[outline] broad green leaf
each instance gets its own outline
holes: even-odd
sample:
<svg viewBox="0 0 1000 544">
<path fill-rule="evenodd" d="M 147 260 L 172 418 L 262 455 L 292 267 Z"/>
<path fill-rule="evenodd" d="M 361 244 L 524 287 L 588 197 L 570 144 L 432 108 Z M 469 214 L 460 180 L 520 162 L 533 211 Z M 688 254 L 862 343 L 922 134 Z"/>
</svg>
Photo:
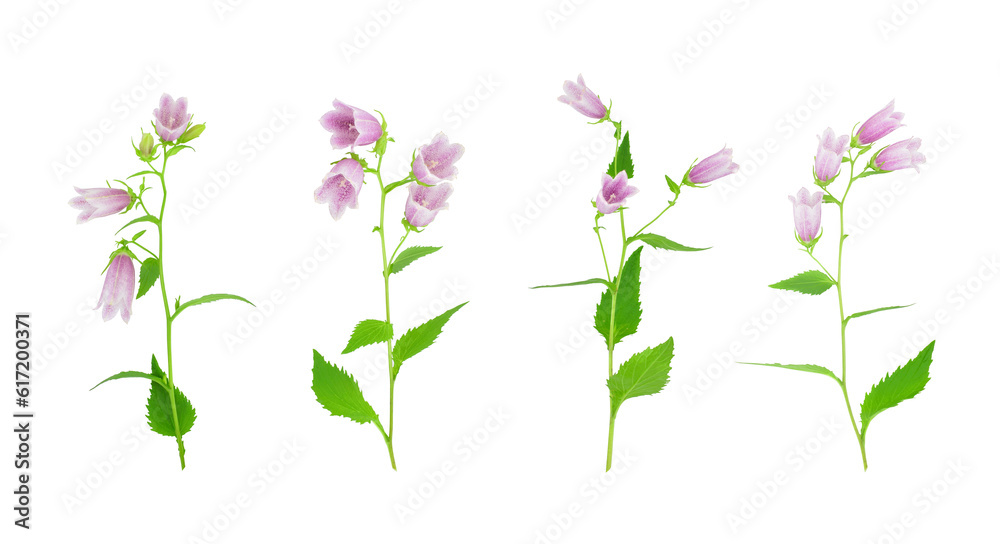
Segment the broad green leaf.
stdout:
<svg viewBox="0 0 1000 544">
<path fill-rule="evenodd" d="M 162 385 L 164 385 L 160 377 L 155 375 L 138 371 L 122 371 L 100 382 L 91 389 L 91 391 L 95 389 L 99 386 L 109 381 L 125 378 L 143 378 Z"/>
<path fill-rule="evenodd" d="M 602 284 L 611 289 L 612 284 L 606 280 L 601 278 L 593 278 L 591 279 L 583 280 L 575 282 L 537 286 L 531 287 L 531 289 L 550 288 L 573 286 L 592 284 Z"/>
<path fill-rule="evenodd" d="M 660 235 L 651 233 L 643 233 L 629 238 L 625 243 L 630 244 L 636 241 L 643 242 L 655 248 L 660 249 L 678 251 L 703 251 L 710 248 L 695 248 L 683 245 L 668 239 Z"/>
<path fill-rule="evenodd" d="M 312 386 L 318 402 L 333 415 L 345 417 L 362 424 L 377 421 L 377 415 L 369 403 L 364 399 L 357 381 L 343 369 L 327 362 L 315 349 Z"/>
<path fill-rule="evenodd" d="M 155 382 L 151 384 L 150 395 L 147 401 L 147 419 L 151 429 L 158 434 L 171 437 L 177 437 L 174 425 L 171 407 L 170 396 L 166 387 L 160 386 Z M 181 437 L 190 431 L 193 426 L 197 416 L 195 410 L 188 399 L 178 388 L 174 387 L 174 399 L 176 406 L 178 423 Z M 152 366 L 153 370 L 152 374 L 159 377 L 166 384 L 166 375 L 159 367 L 153 355 Z"/>
<path fill-rule="evenodd" d="M 347 345 L 341 354 L 346 354 L 352 352 L 361 347 L 382 342 L 387 342 L 393 338 L 393 333 L 391 325 L 383 320 L 368 319 L 360 322 L 356 325 Z"/>
<path fill-rule="evenodd" d="M 441 247 L 423 246 L 413 246 L 405 249 L 400 253 L 390 265 L 390 273 L 397 273 L 416 260 L 427 255 L 429 255 L 441 249 Z"/>
<path fill-rule="evenodd" d="M 929 372 L 935 341 L 931 341 L 916 357 L 886 376 L 867 393 L 861 406 L 862 436 L 863 440 L 869 425 L 875 416 L 905 400 L 912 398 L 922 391 L 930 379 Z"/>
<path fill-rule="evenodd" d="M 155 216 L 151 215 L 145 215 L 130 221 L 118 230 L 115 234 L 119 233 L 126 228 L 132 225 L 142 222 L 149 222 L 159 226 L 159 220 Z"/>
<path fill-rule="evenodd" d="M 845 324 L 852 319 L 868 315 L 879 312 L 897 309 L 905 308 L 914 305 L 909 303 L 909 305 L 893 306 L 883 307 L 875 309 L 855 313 L 850 315 L 845 318 Z"/>
<path fill-rule="evenodd" d="M 634 178 L 634 168 L 630 151 L 629 133 L 626 132 L 620 143 L 615 160 L 608 166 L 607 174 L 613 178 L 621 171 L 625 171 L 629 178 Z"/>
<path fill-rule="evenodd" d="M 143 297 L 155 283 L 159 277 L 160 272 L 159 267 L 159 259 L 151 257 L 143 261 L 141 265 L 140 270 L 138 289 L 136 299 Z"/>
<path fill-rule="evenodd" d="M 608 379 L 607 384 L 611 393 L 612 413 L 616 414 L 622 403 L 629 398 L 658 393 L 669 381 L 670 364 L 673 356 L 674 341 L 670 337 L 666 342 L 638 353 L 634 355 L 621 365 L 615 374 Z"/>
<path fill-rule="evenodd" d="M 836 283 L 824 272 L 816 270 L 811 270 L 799 274 L 791 278 L 776 283 L 768 286 L 772 288 L 794 291 L 805 294 L 814 295 L 819 295 L 826 291 Z"/>
<path fill-rule="evenodd" d="M 636 332 L 642 313 L 639 297 L 640 283 L 640 260 L 641 246 L 633 252 L 624 265 L 618 287 L 614 316 L 614 344 L 619 343 L 623 338 Z M 612 291 L 610 288 L 603 293 L 595 315 L 595 328 L 605 339 L 605 343 L 609 341 L 612 299 Z"/>
<path fill-rule="evenodd" d="M 820 365 L 810 364 L 789 364 L 767 363 L 759 363 L 739 362 L 742 364 L 760 366 L 765 366 L 788 369 L 819 374 L 831 377 L 832 378 L 839 383 L 840 379 L 829 369 Z"/>
<path fill-rule="evenodd" d="M 836 198 L 829 194 L 824 194 L 822 200 L 823 203 L 839 203 L 840 201 L 836 199 Z"/>
<path fill-rule="evenodd" d="M 464 306 L 467 302 L 454 307 L 420 325 L 405 332 L 398 340 L 393 348 L 394 372 L 398 372 L 399 366 L 406 360 L 433 344 L 452 315 Z"/>
<path fill-rule="evenodd" d="M 177 305 L 176 309 L 172 318 L 176 318 L 179 313 L 185 309 L 192 306 L 208 303 L 220 300 L 238 300 L 254 306 L 254 304 L 245 298 L 236 295 L 228 294 L 213 294 L 211 295 L 206 295 Z"/>
</svg>

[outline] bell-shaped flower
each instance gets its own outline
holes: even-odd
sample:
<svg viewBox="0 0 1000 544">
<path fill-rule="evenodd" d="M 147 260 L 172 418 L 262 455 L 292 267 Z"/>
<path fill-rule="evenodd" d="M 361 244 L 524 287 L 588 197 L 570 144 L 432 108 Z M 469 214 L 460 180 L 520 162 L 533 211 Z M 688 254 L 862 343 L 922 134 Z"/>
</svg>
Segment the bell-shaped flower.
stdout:
<svg viewBox="0 0 1000 544">
<path fill-rule="evenodd" d="M 590 118 L 600 120 L 605 118 L 607 114 L 607 110 L 597 95 L 587 87 L 581 74 L 577 77 L 577 82 L 566 80 L 563 85 L 564 95 L 556 98 L 561 102 L 569 105 L 578 112 Z"/>
<path fill-rule="evenodd" d="M 795 230 L 798 237 L 805 245 L 811 242 L 816 238 L 820 230 L 821 224 L 823 192 L 818 191 L 811 194 L 806 188 L 802 188 L 796 195 L 788 197 L 793 207 L 793 218 Z"/>
<path fill-rule="evenodd" d="M 732 161 L 733 151 L 731 148 L 723 148 L 722 150 L 702 160 L 693 166 L 685 176 L 685 180 L 693 184 L 704 184 L 734 173 L 738 171 L 739 165 Z"/>
<path fill-rule="evenodd" d="M 624 204 L 626 199 L 636 194 L 639 190 L 637 187 L 628 185 L 629 179 L 625 171 L 621 171 L 613 178 L 606 173 L 602 174 L 601 181 L 601 187 L 596 199 L 596 206 L 599 212 L 606 215 L 616 212 Z"/>
<path fill-rule="evenodd" d="M 315 190 L 314 195 L 316 203 L 328 203 L 331 216 L 336 220 L 340 219 L 347 208 L 356 209 L 358 205 L 358 196 L 363 185 L 363 168 L 358 161 L 349 158 L 336 162 L 330 171 L 324 176 L 321 186 Z"/>
<path fill-rule="evenodd" d="M 856 135 L 857 142 L 863 145 L 871 144 L 892 132 L 901 126 L 904 115 L 902 112 L 894 112 L 894 100 L 892 100 L 883 109 L 876 113 L 863 123 L 859 129 Z"/>
<path fill-rule="evenodd" d="M 426 185 L 435 185 L 445 180 L 454 180 L 458 173 L 455 163 L 463 156 L 465 149 L 461 144 L 451 144 L 447 136 L 443 133 L 437 133 L 429 144 L 421 145 L 416 152 L 412 164 L 412 171 L 417 180 Z"/>
<path fill-rule="evenodd" d="M 320 118 L 320 123 L 323 128 L 332 134 L 330 141 L 333 149 L 353 148 L 357 146 L 365 146 L 375 143 L 383 134 L 381 123 L 371 114 L 366 111 L 349 105 L 335 99 L 333 103 L 334 109 L 327 112 Z"/>
<path fill-rule="evenodd" d="M 90 220 L 118 213 L 128 208 L 132 202 L 132 197 L 128 191 L 115 188 L 90 188 L 86 189 L 74 188 L 80 194 L 69 201 L 70 206 L 81 211 L 77 218 L 77 224 L 85 223 Z"/>
<path fill-rule="evenodd" d="M 925 156 L 918 151 L 921 144 L 921 138 L 910 138 L 890 145 L 877 154 L 873 162 L 878 169 L 884 171 L 894 171 L 909 168 L 913 168 L 919 171 L 919 165 L 926 162 Z"/>
<path fill-rule="evenodd" d="M 153 110 L 156 132 L 164 142 L 172 142 L 181 136 L 185 131 L 192 115 L 187 113 L 188 104 L 186 96 L 175 100 L 169 94 L 165 93 L 160 98 L 159 107 Z"/>
<path fill-rule="evenodd" d="M 120 312 L 122 320 L 127 324 L 130 319 L 135 291 L 135 271 L 132 259 L 126 252 L 120 251 L 113 258 L 106 271 L 104 284 L 96 309 L 101 308 L 104 321 L 109 321 Z"/>
<path fill-rule="evenodd" d="M 827 128 L 819 138 L 819 144 L 815 158 L 814 170 L 816 178 L 822 182 L 827 182 L 833 180 L 839 173 L 844 155 L 847 151 L 849 143 L 849 136 L 845 135 L 840 136 L 836 136 L 832 128 Z"/>
<path fill-rule="evenodd" d="M 420 228 L 425 227 L 433 221 L 438 212 L 449 207 L 447 200 L 453 192 L 453 186 L 447 182 L 428 187 L 415 183 L 409 183 L 408 188 L 409 193 L 404 210 L 404 217 L 411 226 Z"/>
</svg>

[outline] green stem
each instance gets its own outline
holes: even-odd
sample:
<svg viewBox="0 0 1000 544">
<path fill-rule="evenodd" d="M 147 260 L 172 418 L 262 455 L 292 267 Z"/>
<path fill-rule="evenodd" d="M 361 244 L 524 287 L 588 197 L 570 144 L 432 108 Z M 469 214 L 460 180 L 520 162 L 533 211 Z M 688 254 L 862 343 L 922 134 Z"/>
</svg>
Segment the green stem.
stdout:
<svg viewBox="0 0 1000 544">
<path fill-rule="evenodd" d="M 381 174 L 382 155 L 379 155 L 376 174 L 380 188 L 380 204 L 379 231 L 382 260 L 382 272 L 384 283 L 385 309 L 386 323 L 391 327 L 389 288 L 389 261 L 387 255 L 385 240 L 384 225 L 385 204 L 387 193 L 384 186 Z M 387 357 L 389 373 L 389 430 L 387 434 L 379 423 L 379 428 L 382 432 L 388 449 L 392 468 L 396 470 L 392 441 L 394 426 L 394 387 L 396 372 L 393 361 L 392 348 L 392 337 L 387 340 Z M 399 244 L 402 245 L 402 239 Z"/>
<path fill-rule="evenodd" d="M 166 329 L 167 369 L 167 390 L 170 401 L 175 434 L 182 471 L 186 467 L 185 460 L 185 449 L 180 428 L 176 404 L 172 360 L 172 318 L 165 284 L 164 261 L 163 223 L 167 199 L 167 187 L 165 181 L 165 175 L 167 159 L 166 150 L 166 144 L 162 144 L 164 153 L 162 169 L 157 173 L 160 180 L 163 193 L 159 218 L 157 226 L 158 230 L 159 256 L 159 277 L 165 313 Z"/>
<path fill-rule="evenodd" d="M 654 223 L 671 208 L 674 206 L 679 198 L 680 194 L 679 193 L 675 195 L 674 199 L 670 201 L 664 210 L 663 210 L 655 217 L 649 222 L 637 231 L 633 237 L 637 236 Z"/>
<path fill-rule="evenodd" d="M 609 323 L 608 340 L 608 353 L 609 379 L 613 376 L 614 370 L 615 322 L 615 317 L 617 302 L 618 290 L 620 286 L 626 251 L 626 238 L 624 214 L 624 209 L 619 209 L 622 240 L 622 251 L 617 274 L 611 294 L 611 307 Z M 606 470 L 610 470 L 613 444 L 614 424 L 616 415 L 613 410 L 613 403 L 609 424 L 609 429 L 608 452 Z"/>
<path fill-rule="evenodd" d="M 597 235 L 602 255 L 603 262 L 606 270 L 607 277 L 609 284 L 612 280 L 609 268 L 605 250 L 600 232 L 599 219 L 602 214 L 596 214 L 595 217 L 595 226 L 594 230 Z"/>
<path fill-rule="evenodd" d="M 840 329 L 842 360 L 842 371 L 840 383 L 851 423 L 860 447 L 864 469 L 867 470 L 867 463 L 864 440 L 858 428 L 849 397 L 847 386 L 847 364 L 846 319 L 843 301 L 842 267 L 843 263 L 844 235 L 844 208 L 850 188 L 855 180 L 854 169 L 856 157 L 850 159 L 850 176 L 847 187 L 838 205 L 839 211 L 840 234 L 838 240 L 838 252 L 837 275 L 835 285 L 837 289 L 840 320 Z"/>
</svg>

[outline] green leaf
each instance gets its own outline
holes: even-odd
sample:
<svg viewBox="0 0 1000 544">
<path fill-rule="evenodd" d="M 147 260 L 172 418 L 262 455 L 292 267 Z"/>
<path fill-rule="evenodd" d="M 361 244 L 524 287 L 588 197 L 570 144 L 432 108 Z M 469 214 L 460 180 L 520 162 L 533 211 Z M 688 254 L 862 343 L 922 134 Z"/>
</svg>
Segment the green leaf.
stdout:
<svg viewBox="0 0 1000 544">
<path fill-rule="evenodd" d="M 665 178 L 671 191 L 676 195 L 680 195 L 679 194 L 681 190 L 679 185 L 672 180 L 668 175 L 664 175 Z"/>
<path fill-rule="evenodd" d="M 109 381 L 125 378 L 145 378 L 155 383 L 159 383 L 162 387 L 164 385 L 160 377 L 155 375 L 137 371 L 123 371 L 125 372 L 120 372 L 100 382 L 91 389 L 91 391 L 95 389 L 99 386 Z"/>
<path fill-rule="evenodd" d="M 147 419 L 151 429 L 158 434 L 171 437 L 177 436 L 174 425 L 170 397 L 167 388 L 159 385 L 154 382 L 151 386 L 150 395 L 147 401 Z M 179 389 L 174 387 L 174 399 L 176 406 L 178 423 L 181 437 L 190 431 L 193 426 L 197 416 L 195 410 L 188 399 Z M 166 375 L 159 367 L 154 355 L 152 359 L 152 374 L 159 377 L 166 384 Z"/>
<path fill-rule="evenodd" d="M 845 324 L 852 319 L 868 315 L 879 312 L 897 309 L 905 308 L 914 305 L 910 304 L 908 305 L 883 307 L 875 309 L 855 313 L 848 316 L 844 319 Z"/>
<path fill-rule="evenodd" d="M 132 220 L 119 229 L 115 234 L 119 233 L 126 228 L 132 225 L 142 222 L 149 222 L 159 226 L 159 220 L 155 216 L 151 215 L 145 215 Z"/>
<path fill-rule="evenodd" d="M 636 241 L 643 242 L 655 248 L 660 249 L 678 251 L 703 251 L 710 248 L 695 248 L 683 245 L 668 239 L 660 235 L 651 233 L 645 233 L 628 238 L 626 243 L 630 244 Z"/>
<path fill-rule="evenodd" d="M 641 316 L 641 307 L 639 299 L 640 279 L 640 247 L 631 254 L 623 267 L 620 283 L 616 280 L 618 287 L 615 307 L 614 330 L 613 338 L 615 344 L 619 343 L 623 338 L 636 332 Z M 608 343 L 610 329 L 612 296 L 612 292 L 610 288 L 603 293 L 595 315 L 595 327 Z"/>
<path fill-rule="evenodd" d="M 669 380 L 670 365 L 673 355 L 674 343 L 672 337 L 665 342 L 655 347 L 649 348 L 634 355 L 621 365 L 615 374 L 606 381 L 611 394 L 612 414 L 616 414 L 622 403 L 629 398 L 646 395 L 650 395 L 660 392 Z"/>
<path fill-rule="evenodd" d="M 167 151 L 165 156 L 168 158 L 176 154 L 185 149 L 193 149 L 193 147 L 185 145 L 175 145 Z"/>
<path fill-rule="evenodd" d="M 159 174 L 155 171 L 151 170 L 148 170 L 144 171 L 138 172 L 127 177 L 126 179 L 130 179 L 136 177 L 150 174 L 157 175 Z"/>
<path fill-rule="evenodd" d="M 401 252 L 390 265 L 390 273 L 397 273 L 416 260 L 427 255 L 429 255 L 441 249 L 441 247 L 425 246 L 413 246 L 405 249 Z"/>
<path fill-rule="evenodd" d="M 141 230 L 134 234 L 131 239 L 134 243 L 136 241 L 143 235 L 148 231 L 144 230 Z"/>
<path fill-rule="evenodd" d="M 383 192 L 384 194 L 388 194 L 393 190 L 397 188 L 409 184 L 415 181 L 412 179 L 406 179 L 398 181 L 389 184 L 384 187 Z"/>
<path fill-rule="evenodd" d="M 822 200 L 823 203 L 839 203 L 840 201 L 836 199 L 836 198 L 829 194 L 824 194 Z"/>
<path fill-rule="evenodd" d="M 791 278 L 776 283 L 768 286 L 772 288 L 794 291 L 805 294 L 814 295 L 819 295 L 826 291 L 836 283 L 825 273 L 817 270 L 811 270 L 799 274 Z"/>
<path fill-rule="evenodd" d="M 390 324 L 382 320 L 368 319 L 360 322 L 356 325 L 347 345 L 341 354 L 346 354 L 352 352 L 361 347 L 382 342 L 387 342 L 393 338 L 393 332 Z"/>
<path fill-rule="evenodd" d="M 154 285 L 160 274 L 159 259 L 151 257 L 143 261 L 140 268 L 139 282 L 136 300 L 148 292 L 150 288 Z"/>
<path fill-rule="evenodd" d="M 606 280 L 601 278 L 594 278 L 575 282 L 557 284 L 536 286 L 530 287 L 530 289 L 551 288 L 592 284 L 604 284 L 609 290 L 612 286 L 612 284 Z"/>
<path fill-rule="evenodd" d="M 177 306 L 172 319 L 176 317 L 180 312 L 189 307 L 220 300 L 238 300 L 246 303 L 255 306 L 252 302 L 240 296 L 229 294 L 210 294 L 183 303 Z"/>
<path fill-rule="evenodd" d="M 420 325 L 405 332 L 398 340 L 393 348 L 394 372 L 398 372 L 400 365 L 406 360 L 433 344 L 452 315 L 464 306 L 467 302 L 454 307 Z"/>
<path fill-rule="evenodd" d="M 922 391 L 930 379 L 929 372 L 935 341 L 932 341 L 915 357 L 892 373 L 887 375 L 867 393 L 861 406 L 861 415 L 862 426 L 861 433 L 863 441 L 869 425 L 875 416 L 905 400 L 912 398 Z"/>
<path fill-rule="evenodd" d="M 760 366 L 765 366 L 788 369 L 824 375 L 829 377 L 840 383 L 840 379 L 829 369 L 820 365 L 810 364 L 789 364 L 767 363 L 759 363 L 739 362 L 742 364 Z"/>
<path fill-rule="evenodd" d="M 312 387 L 318 402 L 334 416 L 346 417 L 361 424 L 372 422 L 377 422 L 377 415 L 371 405 L 364 399 L 357 381 L 343 369 L 329 363 L 320 355 L 318 351 L 314 350 L 314 361 Z"/>
<path fill-rule="evenodd" d="M 629 133 L 626 132 L 619 146 L 616 156 L 616 160 L 611 163 L 608 168 L 607 174 L 613 178 L 621 171 L 625 171 L 629 178 L 634 178 L 634 167 L 632 161 L 630 150 Z"/>
</svg>

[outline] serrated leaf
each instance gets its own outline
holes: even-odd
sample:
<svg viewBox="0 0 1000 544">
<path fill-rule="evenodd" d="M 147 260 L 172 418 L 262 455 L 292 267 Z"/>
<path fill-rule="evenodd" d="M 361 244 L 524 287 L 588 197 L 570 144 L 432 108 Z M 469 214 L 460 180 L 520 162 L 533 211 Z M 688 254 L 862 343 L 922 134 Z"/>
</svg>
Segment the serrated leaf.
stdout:
<svg viewBox="0 0 1000 544">
<path fill-rule="evenodd" d="M 607 174 L 613 178 L 620 172 L 625 171 L 629 178 L 634 178 L 634 168 L 630 151 L 629 133 L 626 132 L 619 146 L 615 159 L 608 167 Z"/>
<path fill-rule="evenodd" d="M 441 249 L 441 247 L 425 246 L 413 246 L 405 249 L 401 252 L 390 265 L 390 273 L 397 273 L 416 260 L 427 255 L 429 255 Z"/>
<path fill-rule="evenodd" d="M 912 398 L 922 391 L 930 379 L 929 372 L 935 341 L 931 341 L 916 357 L 886 376 L 867 393 L 861 406 L 862 436 L 863 440 L 869 425 L 875 416 L 905 400 Z"/>
<path fill-rule="evenodd" d="M 147 401 L 147 420 L 152 430 L 157 433 L 166 436 L 173 437 L 177 436 L 173 421 L 170 398 L 167 388 L 155 383 L 151 384 L 150 395 Z M 178 388 L 174 387 L 174 399 L 176 406 L 178 423 L 181 437 L 190 431 L 193 426 L 197 416 L 195 410 L 188 399 Z M 165 381 L 167 377 L 159 367 L 154 354 L 152 365 L 153 370 L 152 374 L 158 376 Z"/>
<path fill-rule="evenodd" d="M 639 299 L 640 281 L 640 255 L 642 247 L 638 247 L 627 260 L 622 270 L 620 283 L 618 283 L 617 300 L 615 304 L 614 335 L 614 344 L 618 343 L 625 337 L 635 333 L 641 318 L 642 311 Z M 609 339 L 611 315 L 612 293 L 610 288 L 603 293 L 595 314 L 595 328 L 605 339 L 606 344 Z"/>
<path fill-rule="evenodd" d="M 637 241 L 645 243 L 655 248 L 660 249 L 676 251 L 703 251 L 711 248 L 696 248 L 683 245 L 668 239 L 660 235 L 651 233 L 643 233 L 629 238 L 625 243 L 630 244 Z"/>
<path fill-rule="evenodd" d="M 616 414 L 621 405 L 626 399 L 639 396 L 650 395 L 660 392 L 669 380 L 670 365 L 673 355 L 674 343 L 672 337 L 665 342 L 655 347 L 648 348 L 634 355 L 621 365 L 615 374 L 608 379 L 607 384 L 611 393 L 612 414 Z"/>
<path fill-rule="evenodd" d="M 346 354 L 352 352 L 361 347 L 382 342 L 387 342 L 393 338 L 393 333 L 391 325 L 383 320 L 368 319 L 358 323 L 354 329 L 347 345 L 341 354 Z"/>
<path fill-rule="evenodd" d="M 433 344 L 452 315 L 468 303 L 466 302 L 454 307 L 420 325 L 405 332 L 396 343 L 393 348 L 394 371 L 398 372 L 399 366 L 406 360 Z"/>
<path fill-rule="evenodd" d="M 377 415 L 369 403 L 364 399 L 357 381 L 343 369 L 327 362 L 315 349 L 312 386 L 318 402 L 334 416 L 346 417 L 361 424 L 377 421 Z"/>
<path fill-rule="evenodd" d="M 852 319 L 868 315 L 879 312 L 897 309 L 905 308 L 914 305 L 909 303 L 909 305 L 891 306 L 874 309 L 855 313 L 850 315 L 845 318 L 845 324 Z"/>
<path fill-rule="evenodd" d="M 180 312 L 189 307 L 221 300 L 237 300 L 255 306 L 252 302 L 240 296 L 229 294 L 210 294 L 179 304 L 179 297 L 173 317 L 176 317 Z"/>
<path fill-rule="evenodd" d="M 553 288 L 560 287 L 575 286 L 593 284 L 602 284 L 611 289 L 612 284 L 606 280 L 601 278 L 593 278 L 590 279 L 573 282 L 557 284 L 536 286 L 530 287 L 530 289 Z"/>
<path fill-rule="evenodd" d="M 148 292 L 158 279 L 160 274 L 159 263 L 158 259 L 151 257 L 142 262 L 140 269 L 138 288 L 136 299 L 141 297 Z"/>
<path fill-rule="evenodd" d="M 788 369 L 824 375 L 832 378 L 839 383 L 840 379 L 829 369 L 820 365 L 810 364 L 789 364 L 767 363 L 761 363 L 739 362 L 742 364 L 760 366 L 765 366 Z"/>
<path fill-rule="evenodd" d="M 791 278 L 776 283 L 768 286 L 772 288 L 794 291 L 805 294 L 814 295 L 819 295 L 826 291 L 835 284 L 831 278 L 826 273 L 816 270 L 811 270 L 799 274 Z"/>
</svg>

